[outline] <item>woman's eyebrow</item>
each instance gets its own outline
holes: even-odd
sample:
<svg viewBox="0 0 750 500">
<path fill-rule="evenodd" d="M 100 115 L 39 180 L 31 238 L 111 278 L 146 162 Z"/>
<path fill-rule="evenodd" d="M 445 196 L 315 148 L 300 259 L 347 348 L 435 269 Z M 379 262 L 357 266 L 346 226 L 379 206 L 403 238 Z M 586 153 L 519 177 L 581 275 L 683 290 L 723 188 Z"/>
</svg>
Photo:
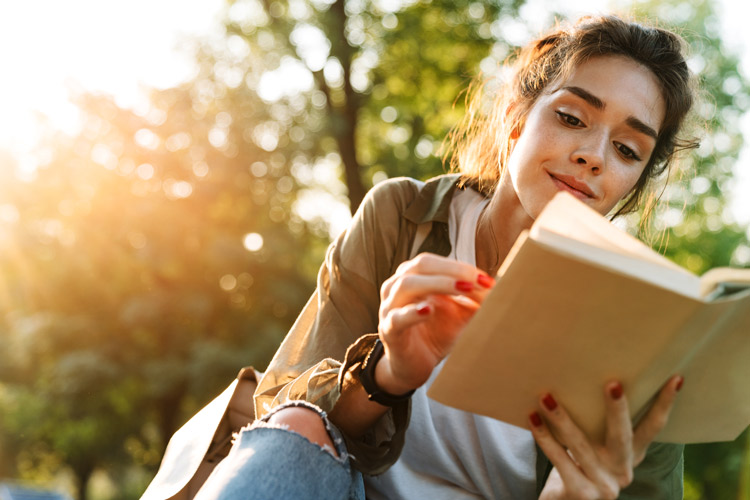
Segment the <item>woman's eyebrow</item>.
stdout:
<svg viewBox="0 0 750 500">
<path fill-rule="evenodd" d="M 606 106 L 604 102 L 600 99 L 586 90 L 580 87 L 574 86 L 567 86 L 562 88 L 562 89 L 574 94 L 584 100 L 592 106 L 598 110 L 603 110 Z"/>
<path fill-rule="evenodd" d="M 654 140 L 658 140 L 658 134 L 654 129 L 637 118 L 632 116 L 631 116 L 626 119 L 626 124 L 637 131 L 642 133 L 648 136 L 653 138 Z"/>
<path fill-rule="evenodd" d="M 583 88 L 575 86 L 566 86 L 561 89 L 565 90 L 579 97 L 598 110 L 603 110 L 607 105 L 599 98 Z M 651 137 L 656 141 L 658 138 L 658 134 L 653 128 L 634 116 L 631 116 L 626 119 L 626 124 L 637 131 Z"/>
</svg>

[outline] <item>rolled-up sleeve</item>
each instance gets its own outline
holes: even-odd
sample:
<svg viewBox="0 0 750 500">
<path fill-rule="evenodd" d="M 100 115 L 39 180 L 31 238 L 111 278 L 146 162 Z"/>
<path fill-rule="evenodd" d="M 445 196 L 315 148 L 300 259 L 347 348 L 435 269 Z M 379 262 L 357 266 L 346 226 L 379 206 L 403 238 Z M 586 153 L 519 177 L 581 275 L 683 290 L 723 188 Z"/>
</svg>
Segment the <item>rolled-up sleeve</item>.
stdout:
<svg viewBox="0 0 750 500">
<path fill-rule="evenodd" d="M 408 256 L 416 225 L 401 216 L 419 189 L 412 180 L 395 179 L 380 184 L 368 193 L 348 229 L 331 244 L 318 275 L 317 288 L 271 361 L 255 393 L 256 416 L 260 417 L 276 406 L 290 400 L 307 400 L 330 412 L 336 403 L 347 379 L 355 379 L 360 366 L 377 335 L 380 286 Z M 374 474 L 381 472 L 398 459 L 408 419 L 409 404 L 390 410 L 362 440 L 344 436 L 358 468 L 364 472 Z M 355 377 L 344 377 L 350 371 Z"/>
</svg>

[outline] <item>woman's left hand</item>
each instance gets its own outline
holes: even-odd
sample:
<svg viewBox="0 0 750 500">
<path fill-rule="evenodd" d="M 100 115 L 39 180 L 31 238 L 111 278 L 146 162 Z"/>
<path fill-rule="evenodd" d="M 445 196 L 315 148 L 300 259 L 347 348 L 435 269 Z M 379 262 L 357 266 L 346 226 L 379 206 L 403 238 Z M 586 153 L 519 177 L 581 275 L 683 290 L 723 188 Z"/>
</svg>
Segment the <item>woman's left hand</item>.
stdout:
<svg viewBox="0 0 750 500">
<path fill-rule="evenodd" d="M 630 419 L 627 400 L 623 395 L 622 386 L 617 382 L 608 383 L 605 388 L 607 415 L 605 443 L 599 445 L 592 443 L 573 422 L 560 404 L 549 394 L 541 398 L 540 411 L 530 415 L 532 433 L 537 443 L 554 466 L 540 496 L 542 500 L 561 499 L 616 499 L 622 489 L 632 482 L 634 468 L 644 460 L 647 448 L 666 423 L 677 393 L 682 385 L 683 377 L 673 376 L 664 386 L 647 414 L 634 429 Z"/>
</svg>

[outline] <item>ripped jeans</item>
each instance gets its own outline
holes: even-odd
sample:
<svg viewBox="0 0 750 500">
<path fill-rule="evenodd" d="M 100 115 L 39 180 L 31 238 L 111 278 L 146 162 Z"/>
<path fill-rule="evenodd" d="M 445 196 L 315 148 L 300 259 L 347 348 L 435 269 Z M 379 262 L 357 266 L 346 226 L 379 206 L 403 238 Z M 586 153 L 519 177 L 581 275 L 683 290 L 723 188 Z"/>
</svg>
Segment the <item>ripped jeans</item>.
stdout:
<svg viewBox="0 0 750 500">
<path fill-rule="evenodd" d="M 353 468 L 340 433 L 329 421 L 325 413 L 313 404 L 302 401 L 295 401 L 279 406 L 259 420 L 240 431 L 228 455 L 214 470 L 194 500 L 271 500 L 337 499 L 344 500 L 365 500 L 362 474 Z M 266 422 L 274 413 L 288 406 L 303 406 L 319 413 L 336 448 L 338 458 L 299 434 Z"/>
</svg>

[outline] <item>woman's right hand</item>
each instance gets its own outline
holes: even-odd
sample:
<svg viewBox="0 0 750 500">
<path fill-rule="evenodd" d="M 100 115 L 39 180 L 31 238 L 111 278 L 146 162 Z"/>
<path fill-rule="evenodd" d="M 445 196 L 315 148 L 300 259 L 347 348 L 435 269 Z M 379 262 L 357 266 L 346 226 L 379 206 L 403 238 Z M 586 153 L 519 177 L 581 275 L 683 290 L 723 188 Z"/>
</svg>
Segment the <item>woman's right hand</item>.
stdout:
<svg viewBox="0 0 750 500">
<path fill-rule="evenodd" d="M 379 335 L 386 351 L 376 367 L 375 377 L 378 387 L 391 394 L 403 394 L 424 384 L 434 368 L 450 351 L 459 333 L 478 308 L 494 284 L 494 280 L 484 272 L 468 264 L 433 254 L 423 253 L 415 258 L 401 264 L 394 275 L 385 281 L 381 289 L 381 303 L 379 311 Z"/>
</svg>

